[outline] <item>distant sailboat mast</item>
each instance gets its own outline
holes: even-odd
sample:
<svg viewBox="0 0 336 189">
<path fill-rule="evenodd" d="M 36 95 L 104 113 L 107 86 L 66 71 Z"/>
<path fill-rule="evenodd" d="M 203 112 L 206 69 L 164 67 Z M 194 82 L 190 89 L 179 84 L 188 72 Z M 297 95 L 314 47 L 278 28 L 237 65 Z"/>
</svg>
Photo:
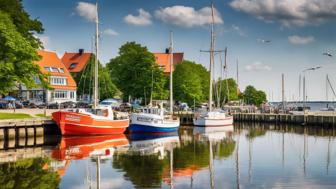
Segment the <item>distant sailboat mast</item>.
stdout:
<svg viewBox="0 0 336 189">
<path fill-rule="evenodd" d="M 173 72 L 172 74 L 173 70 L 173 33 L 174 32 L 170 31 L 170 47 L 169 51 L 170 55 L 170 112 L 172 115 L 173 111 Z"/>
<path fill-rule="evenodd" d="M 95 45 L 95 51 L 96 55 L 95 55 L 94 72 L 94 83 L 93 96 L 94 94 L 93 103 L 93 107 L 94 109 L 97 108 L 98 104 L 98 70 L 98 51 L 99 43 L 98 45 L 99 37 L 99 26 L 98 9 L 98 0 L 96 2 L 96 28 Z"/>
<path fill-rule="evenodd" d="M 210 51 L 210 77 L 209 94 L 209 103 L 208 105 L 209 111 L 212 111 L 212 97 L 213 79 L 213 73 L 214 55 L 214 7 L 212 3 L 211 6 L 212 21 L 211 26 L 211 34 Z"/>
</svg>

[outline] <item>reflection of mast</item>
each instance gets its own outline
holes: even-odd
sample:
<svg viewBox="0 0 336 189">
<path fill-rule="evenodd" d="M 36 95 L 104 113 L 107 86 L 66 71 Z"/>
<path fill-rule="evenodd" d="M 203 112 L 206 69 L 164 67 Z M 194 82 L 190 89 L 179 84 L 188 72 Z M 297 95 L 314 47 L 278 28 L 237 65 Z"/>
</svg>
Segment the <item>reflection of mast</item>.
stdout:
<svg viewBox="0 0 336 189">
<path fill-rule="evenodd" d="M 86 178 L 88 186 L 89 184 L 89 189 L 93 188 L 92 187 L 91 183 L 92 185 L 91 178 L 91 169 L 89 167 L 90 163 L 91 162 L 87 161 L 87 165 L 86 170 L 87 178 Z"/>
<path fill-rule="evenodd" d="M 213 189 L 214 187 L 214 180 L 213 165 L 213 156 L 212 143 L 210 138 L 209 141 L 209 167 L 210 171 L 209 169 L 210 173 L 210 188 Z"/>
<path fill-rule="evenodd" d="M 170 188 L 173 189 L 174 188 L 173 183 L 173 148 L 172 146 L 170 153 L 170 178 L 171 182 L 170 183 Z"/>
<path fill-rule="evenodd" d="M 236 179 L 237 189 L 240 189 L 240 182 L 239 177 L 240 177 L 239 173 L 240 175 L 239 170 L 239 132 L 238 135 L 237 145 L 236 152 Z"/>
<path fill-rule="evenodd" d="M 252 148 L 251 150 L 252 146 L 252 141 L 253 140 L 249 139 L 249 171 L 248 169 L 249 182 L 251 182 L 252 172 Z"/>
<path fill-rule="evenodd" d="M 329 174 L 329 170 L 330 160 L 330 147 L 331 137 L 329 136 L 328 144 L 327 159 L 327 168 L 326 166 L 327 176 Z"/>
<path fill-rule="evenodd" d="M 100 156 L 97 157 L 97 163 L 96 161 L 97 165 L 97 174 L 96 172 L 97 175 L 97 179 L 96 177 L 97 183 L 97 189 L 100 189 Z"/>
<path fill-rule="evenodd" d="M 285 131 L 283 127 L 282 140 L 282 165 L 284 168 L 284 157 L 285 155 L 284 156 L 285 151 L 284 142 L 284 135 Z"/>
<path fill-rule="evenodd" d="M 303 162 L 303 167 L 304 175 L 306 175 L 306 151 L 307 147 L 306 140 L 306 128 L 304 128 L 304 147 Z"/>
</svg>

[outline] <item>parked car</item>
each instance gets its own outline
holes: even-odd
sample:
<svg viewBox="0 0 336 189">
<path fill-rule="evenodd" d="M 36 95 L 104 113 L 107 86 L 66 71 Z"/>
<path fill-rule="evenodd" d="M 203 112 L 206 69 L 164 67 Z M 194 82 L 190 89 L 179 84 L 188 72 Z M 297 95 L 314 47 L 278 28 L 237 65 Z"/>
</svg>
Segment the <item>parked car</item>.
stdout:
<svg viewBox="0 0 336 189">
<path fill-rule="evenodd" d="M 119 107 L 120 111 L 126 112 L 130 111 L 130 110 L 132 106 L 130 103 L 122 103 Z"/>
<path fill-rule="evenodd" d="M 68 101 L 60 103 L 60 107 L 61 109 L 66 108 L 76 108 L 76 103 L 72 101 Z"/>
<path fill-rule="evenodd" d="M 52 109 L 58 109 L 59 108 L 59 104 L 57 103 L 51 103 L 47 105 L 47 108 Z"/>
<path fill-rule="evenodd" d="M 91 106 L 91 104 L 87 102 L 81 101 L 80 101 L 76 103 L 76 107 L 79 108 L 90 108 Z"/>
<path fill-rule="evenodd" d="M 120 105 L 120 102 L 118 100 L 114 99 L 106 99 L 102 101 L 98 104 L 101 106 L 110 106 L 115 109 L 116 107 L 117 109 Z"/>
</svg>

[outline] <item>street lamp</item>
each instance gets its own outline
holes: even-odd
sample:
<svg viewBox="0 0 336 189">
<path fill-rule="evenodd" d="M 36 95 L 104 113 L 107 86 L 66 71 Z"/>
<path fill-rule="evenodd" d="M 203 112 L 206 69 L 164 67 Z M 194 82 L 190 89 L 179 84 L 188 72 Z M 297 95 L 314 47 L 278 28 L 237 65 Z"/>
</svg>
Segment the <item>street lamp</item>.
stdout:
<svg viewBox="0 0 336 189">
<path fill-rule="evenodd" d="M 313 67 L 305 69 L 302 71 L 303 75 L 303 111 L 305 111 L 305 106 L 307 98 L 306 93 L 306 84 L 305 73 L 308 71 L 314 71 L 323 67 L 319 66 L 315 66 L 317 67 Z"/>
</svg>

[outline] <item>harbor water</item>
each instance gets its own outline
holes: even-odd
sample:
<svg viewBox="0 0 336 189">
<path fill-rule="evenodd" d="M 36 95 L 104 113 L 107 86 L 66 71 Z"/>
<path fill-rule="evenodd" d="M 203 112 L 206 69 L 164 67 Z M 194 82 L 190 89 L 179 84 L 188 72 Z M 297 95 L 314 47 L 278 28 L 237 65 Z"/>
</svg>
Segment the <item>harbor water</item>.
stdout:
<svg viewBox="0 0 336 189">
<path fill-rule="evenodd" d="M 142 134 L 82 137 L 44 136 L 44 143 L 38 146 L 22 146 L 16 145 L 11 148 L 0 150 L 0 188 L 59 188 L 63 189 L 108 188 L 191 188 L 199 189 L 204 188 L 336 188 L 336 143 L 335 139 L 336 131 L 332 128 L 279 125 L 253 125 L 249 123 L 240 123 L 230 127 L 201 128 L 195 127 L 182 127 L 178 133 L 160 134 Z"/>
</svg>

